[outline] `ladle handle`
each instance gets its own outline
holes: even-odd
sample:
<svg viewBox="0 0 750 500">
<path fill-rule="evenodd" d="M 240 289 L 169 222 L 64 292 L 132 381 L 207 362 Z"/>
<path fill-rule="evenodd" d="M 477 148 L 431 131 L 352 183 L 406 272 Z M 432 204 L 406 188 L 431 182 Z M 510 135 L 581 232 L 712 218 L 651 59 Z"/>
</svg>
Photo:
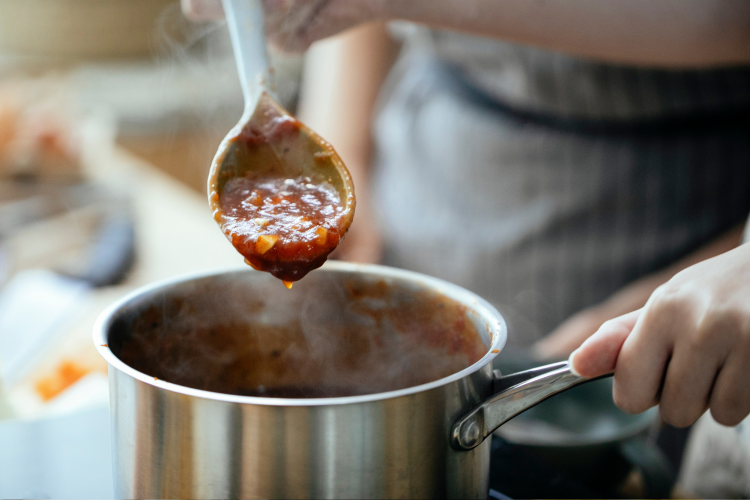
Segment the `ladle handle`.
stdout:
<svg viewBox="0 0 750 500">
<path fill-rule="evenodd" d="M 266 41 L 264 27 L 264 12 L 260 0 L 222 0 L 236 61 L 239 76 L 245 102 L 245 112 L 252 112 L 255 108 L 258 99 L 263 91 L 271 92 L 273 88 L 272 76 L 269 67 Z"/>
<path fill-rule="evenodd" d="M 613 373 L 595 378 L 582 377 L 572 372 L 568 362 L 561 362 L 502 377 L 496 370 L 495 394 L 455 422 L 451 434 L 452 445 L 458 450 L 471 450 L 480 444 L 500 426 L 512 418 L 549 397 L 580 384 L 609 376 Z"/>
</svg>

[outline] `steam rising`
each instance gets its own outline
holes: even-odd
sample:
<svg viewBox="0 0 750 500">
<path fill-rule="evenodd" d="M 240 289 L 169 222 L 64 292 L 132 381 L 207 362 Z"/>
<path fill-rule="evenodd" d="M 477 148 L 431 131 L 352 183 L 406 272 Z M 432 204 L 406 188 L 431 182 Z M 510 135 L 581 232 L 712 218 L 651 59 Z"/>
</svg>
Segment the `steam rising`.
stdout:
<svg viewBox="0 0 750 500">
<path fill-rule="evenodd" d="M 450 375 L 474 363 L 483 356 L 487 348 L 462 307 L 447 298 L 429 291 L 356 275 L 313 273 L 288 292 L 278 281 L 263 273 L 250 273 L 209 278 L 195 283 L 183 284 L 144 304 L 135 317 L 120 320 L 110 337 L 110 345 L 117 356 L 132 367 L 150 376 L 193 388 L 232 394 L 276 397 L 333 397 L 375 393 L 418 385 Z"/>
</svg>

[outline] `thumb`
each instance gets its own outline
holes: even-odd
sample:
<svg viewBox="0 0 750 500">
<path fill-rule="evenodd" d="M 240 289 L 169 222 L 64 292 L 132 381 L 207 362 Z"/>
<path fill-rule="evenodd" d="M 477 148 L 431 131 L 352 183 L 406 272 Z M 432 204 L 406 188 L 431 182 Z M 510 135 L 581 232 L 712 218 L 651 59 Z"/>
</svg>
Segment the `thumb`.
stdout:
<svg viewBox="0 0 750 500">
<path fill-rule="evenodd" d="M 606 322 L 576 350 L 570 355 L 569 364 L 574 372 L 585 377 L 597 377 L 614 371 L 620 350 L 626 339 L 633 329 L 642 310 L 640 309 Z"/>
</svg>

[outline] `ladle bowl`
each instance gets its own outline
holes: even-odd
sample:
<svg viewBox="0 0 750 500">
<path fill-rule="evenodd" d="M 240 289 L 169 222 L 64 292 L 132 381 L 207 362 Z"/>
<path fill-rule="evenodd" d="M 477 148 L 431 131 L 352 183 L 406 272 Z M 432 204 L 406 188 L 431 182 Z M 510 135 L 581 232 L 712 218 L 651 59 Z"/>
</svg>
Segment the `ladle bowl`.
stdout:
<svg viewBox="0 0 750 500">
<path fill-rule="evenodd" d="M 272 74 L 269 68 L 260 0 L 224 0 L 223 4 L 232 42 L 245 103 L 244 111 L 238 123 L 222 141 L 212 163 L 208 180 L 208 200 L 215 220 L 235 246 L 255 268 L 269 271 L 287 282 L 288 287 L 312 269 L 319 267 L 344 236 L 352 223 L 355 206 L 354 188 L 351 177 L 343 162 L 330 144 L 287 112 L 274 98 Z M 225 216 L 222 210 L 222 196 L 226 187 L 234 179 L 246 179 L 255 183 L 274 181 L 301 182 L 309 189 L 322 188 L 334 190 L 338 196 L 335 220 L 330 222 L 336 238 L 309 247 L 304 253 L 272 257 L 264 261 L 264 250 L 260 256 L 247 250 L 248 241 L 256 241 L 224 226 Z M 267 219 L 241 219 L 252 228 L 254 220 L 263 221 Z M 235 238 L 245 238 L 238 242 Z"/>
<path fill-rule="evenodd" d="M 219 199 L 228 180 L 238 177 L 277 178 L 284 179 L 306 177 L 314 184 L 327 183 L 335 189 L 344 206 L 345 227 L 349 227 L 353 219 L 355 204 L 354 188 L 351 177 L 343 162 L 330 144 L 309 128 L 300 123 L 272 98 L 265 90 L 256 102 L 256 106 L 248 119 L 243 118 L 229 133 L 222 142 L 212 163 L 208 182 L 209 203 L 216 219 L 220 214 Z M 293 121 L 299 133 L 281 136 L 276 140 L 248 147 L 246 142 L 240 139 L 244 136 L 249 137 L 274 133 L 275 129 Z"/>
</svg>

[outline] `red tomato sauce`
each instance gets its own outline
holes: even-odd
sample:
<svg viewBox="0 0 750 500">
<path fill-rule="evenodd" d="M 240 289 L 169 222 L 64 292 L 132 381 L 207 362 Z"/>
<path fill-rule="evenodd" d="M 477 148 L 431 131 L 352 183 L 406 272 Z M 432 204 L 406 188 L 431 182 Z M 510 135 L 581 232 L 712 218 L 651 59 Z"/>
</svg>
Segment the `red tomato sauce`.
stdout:
<svg viewBox="0 0 750 500">
<path fill-rule="evenodd" d="M 311 184 L 309 178 L 302 177 L 293 179 L 239 177 L 231 179 L 226 183 L 219 199 L 222 230 L 249 265 L 258 270 L 266 271 L 287 282 L 298 281 L 311 270 L 321 266 L 338 244 L 341 237 L 343 207 L 340 198 L 334 189 L 328 184 Z"/>
</svg>

